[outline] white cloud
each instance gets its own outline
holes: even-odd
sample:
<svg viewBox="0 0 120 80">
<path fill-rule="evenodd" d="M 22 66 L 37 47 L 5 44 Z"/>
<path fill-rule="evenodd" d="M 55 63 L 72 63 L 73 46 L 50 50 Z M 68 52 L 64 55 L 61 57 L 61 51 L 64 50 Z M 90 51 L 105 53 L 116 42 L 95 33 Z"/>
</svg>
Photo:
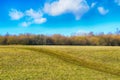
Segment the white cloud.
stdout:
<svg viewBox="0 0 120 80">
<path fill-rule="evenodd" d="M 15 9 L 11 9 L 10 13 L 9 11 L 9 16 L 10 16 L 12 20 L 19 20 L 24 17 L 25 17 L 24 20 L 20 25 L 24 27 L 27 27 L 31 25 L 32 24 L 41 24 L 46 22 L 47 20 L 47 19 L 43 17 L 43 14 L 40 10 L 36 11 L 32 9 L 26 10 L 25 12 L 21 12 Z"/>
<path fill-rule="evenodd" d="M 36 11 L 32 9 L 26 11 L 26 15 L 32 18 L 41 18 L 43 15 L 41 11 Z"/>
<path fill-rule="evenodd" d="M 80 19 L 82 15 L 88 11 L 89 9 L 89 7 L 86 1 L 87 0 L 57 0 L 59 1 L 55 1 L 51 3 L 46 3 L 43 10 L 44 10 L 44 12 L 48 14 L 53 16 L 57 16 L 65 13 L 73 13 L 76 17 L 76 19 Z"/>
<path fill-rule="evenodd" d="M 10 13 L 9 11 L 9 16 L 10 16 L 12 20 L 17 20 L 21 19 L 24 15 L 22 12 L 15 9 L 11 9 Z"/>
<path fill-rule="evenodd" d="M 116 2 L 120 7 L 120 0 L 115 0 L 115 4 Z"/>
<path fill-rule="evenodd" d="M 23 22 L 22 21 L 21 26 L 26 27 L 27 27 L 33 23 L 30 22 Z"/>
<path fill-rule="evenodd" d="M 98 10 L 101 15 L 105 15 L 110 11 L 107 9 L 102 8 L 104 7 L 98 7 Z"/>
<path fill-rule="evenodd" d="M 45 18 L 36 18 L 35 20 L 34 18 L 34 23 L 39 24 L 41 24 L 47 21 L 47 19 Z"/>
<path fill-rule="evenodd" d="M 43 17 L 43 13 L 40 11 L 36 11 L 32 9 L 26 11 L 26 16 L 30 16 L 29 17 L 32 22 L 32 23 L 37 24 L 41 24 L 47 21 L 47 19 Z"/>
<path fill-rule="evenodd" d="M 91 4 L 91 8 L 92 8 L 98 3 L 94 2 Z"/>
</svg>

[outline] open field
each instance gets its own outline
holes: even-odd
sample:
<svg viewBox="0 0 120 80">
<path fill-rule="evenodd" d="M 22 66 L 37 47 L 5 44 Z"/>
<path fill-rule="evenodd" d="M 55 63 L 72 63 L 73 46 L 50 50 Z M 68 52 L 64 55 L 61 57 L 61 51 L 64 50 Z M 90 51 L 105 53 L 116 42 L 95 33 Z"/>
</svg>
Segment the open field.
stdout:
<svg viewBox="0 0 120 80">
<path fill-rule="evenodd" d="M 0 46 L 0 80 L 120 80 L 120 47 L 110 47 L 100 46 L 102 47 L 94 46 L 95 47 L 91 46 Z"/>
</svg>

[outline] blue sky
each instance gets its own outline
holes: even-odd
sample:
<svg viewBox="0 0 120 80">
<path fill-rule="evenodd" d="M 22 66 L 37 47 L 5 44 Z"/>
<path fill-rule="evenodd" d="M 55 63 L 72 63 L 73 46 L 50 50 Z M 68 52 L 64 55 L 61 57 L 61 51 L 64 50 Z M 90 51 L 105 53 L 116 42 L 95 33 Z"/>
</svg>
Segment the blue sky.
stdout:
<svg viewBox="0 0 120 80">
<path fill-rule="evenodd" d="M 84 32 L 88 32 L 92 31 L 95 33 L 104 32 L 106 33 L 111 32 L 115 32 L 116 28 L 120 28 L 120 0 L 0 0 L 0 34 L 6 34 L 7 32 L 11 34 L 29 33 L 38 34 L 57 34 L 70 35 L 74 33 Z"/>
</svg>

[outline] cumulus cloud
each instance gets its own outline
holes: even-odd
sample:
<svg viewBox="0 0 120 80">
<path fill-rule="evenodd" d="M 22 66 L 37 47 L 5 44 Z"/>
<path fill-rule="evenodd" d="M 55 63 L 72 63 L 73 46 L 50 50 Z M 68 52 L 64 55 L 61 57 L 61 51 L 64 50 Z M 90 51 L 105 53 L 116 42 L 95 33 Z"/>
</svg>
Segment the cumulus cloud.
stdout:
<svg viewBox="0 0 120 80">
<path fill-rule="evenodd" d="M 108 9 L 104 9 L 104 7 L 98 7 L 98 10 L 101 15 L 105 15 L 110 11 Z"/>
<path fill-rule="evenodd" d="M 43 10 L 44 10 L 44 12 L 48 14 L 53 16 L 57 16 L 65 13 L 73 13 L 75 15 L 76 19 L 80 19 L 82 15 L 86 13 L 89 9 L 89 7 L 86 1 L 87 0 L 58 0 L 56 1 L 55 1 L 51 3 L 46 3 Z"/>
<path fill-rule="evenodd" d="M 26 11 L 26 15 L 30 17 L 35 19 L 36 18 L 41 18 L 43 16 L 42 12 L 38 10 L 39 11 L 36 11 L 32 9 Z"/>
<path fill-rule="evenodd" d="M 39 10 L 40 11 L 36 11 L 32 9 L 26 11 L 26 15 L 29 16 L 30 20 L 32 20 L 32 23 L 39 24 L 41 24 L 47 21 L 47 19 L 43 17 L 43 13 Z"/>
<path fill-rule="evenodd" d="M 116 2 L 120 7 L 120 0 L 115 0 L 115 4 Z"/>
<path fill-rule="evenodd" d="M 11 9 L 9 12 L 9 16 L 10 16 L 12 20 L 17 20 L 21 19 L 24 15 L 22 12 L 15 9 Z"/>
<path fill-rule="evenodd" d="M 47 21 L 47 19 L 43 17 L 43 14 L 40 10 L 36 11 L 32 9 L 27 10 L 24 12 L 19 11 L 15 9 L 11 9 L 10 13 L 9 11 L 9 16 L 10 16 L 12 20 L 19 20 L 24 17 L 26 18 L 24 20 L 21 24 L 21 26 L 26 27 L 31 25 L 32 24 L 41 24 Z"/>
</svg>

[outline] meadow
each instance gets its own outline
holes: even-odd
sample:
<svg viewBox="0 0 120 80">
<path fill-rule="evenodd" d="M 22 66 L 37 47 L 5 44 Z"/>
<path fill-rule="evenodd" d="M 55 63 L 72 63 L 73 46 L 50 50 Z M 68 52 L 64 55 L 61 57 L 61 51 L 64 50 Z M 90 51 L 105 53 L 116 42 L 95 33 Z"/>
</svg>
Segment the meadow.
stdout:
<svg viewBox="0 0 120 80">
<path fill-rule="evenodd" d="M 0 46 L 0 80 L 120 80 L 120 47 L 96 46 Z"/>
</svg>

